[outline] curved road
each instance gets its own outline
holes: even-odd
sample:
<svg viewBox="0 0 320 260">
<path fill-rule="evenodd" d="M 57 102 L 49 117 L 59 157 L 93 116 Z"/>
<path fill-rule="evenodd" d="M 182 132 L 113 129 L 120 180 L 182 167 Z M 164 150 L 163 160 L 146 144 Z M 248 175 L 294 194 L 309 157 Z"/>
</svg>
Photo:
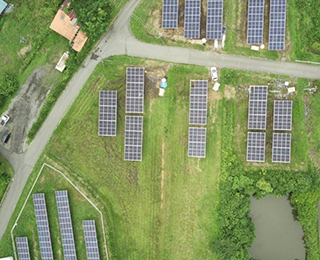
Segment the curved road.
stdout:
<svg viewBox="0 0 320 260">
<path fill-rule="evenodd" d="M 230 68 L 280 74 L 296 77 L 301 77 L 313 79 L 320 79 L 320 67 L 311 65 L 266 60 L 226 54 L 219 54 L 211 52 L 204 52 L 191 49 L 154 45 L 140 42 L 134 38 L 130 31 L 130 19 L 134 10 L 142 0 L 131 0 L 121 12 L 110 30 L 109 30 L 98 44 L 96 50 L 85 60 L 85 68 L 81 68 L 70 82 L 52 110 L 36 137 L 24 154 L 12 154 L 0 146 L 0 152 L 12 165 L 15 171 L 15 175 L 5 199 L 0 210 L 0 240 L 3 235 L 20 196 L 30 174 L 38 159 L 51 137 L 54 131 L 60 122 L 85 83 L 100 61 L 110 56 L 126 54 L 132 56 L 155 59 L 178 63 L 192 64 L 210 67 L 215 66 L 222 68 Z"/>
</svg>

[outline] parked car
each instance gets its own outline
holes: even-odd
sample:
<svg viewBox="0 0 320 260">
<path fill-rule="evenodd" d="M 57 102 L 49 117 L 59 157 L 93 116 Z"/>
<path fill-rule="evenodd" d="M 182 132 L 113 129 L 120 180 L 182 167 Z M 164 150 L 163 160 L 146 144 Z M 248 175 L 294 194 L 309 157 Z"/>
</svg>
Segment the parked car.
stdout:
<svg viewBox="0 0 320 260">
<path fill-rule="evenodd" d="M 211 67 L 211 74 L 212 80 L 217 82 L 218 81 L 218 77 L 217 68 L 215 67 Z"/>
<path fill-rule="evenodd" d="M 1 118 L 0 126 L 1 124 L 1 126 L 5 126 L 8 121 L 9 121 L 10 117 L 8 115 L 4 114 Z"/>
<path fill-rule="evenodd" d="M 5 133 L 2 137 L 2 142 L 4 143 L 8 143 L 9 140 L 11 136 L 11 134 L 12 133 L 9 132 Z"/>
</svg>

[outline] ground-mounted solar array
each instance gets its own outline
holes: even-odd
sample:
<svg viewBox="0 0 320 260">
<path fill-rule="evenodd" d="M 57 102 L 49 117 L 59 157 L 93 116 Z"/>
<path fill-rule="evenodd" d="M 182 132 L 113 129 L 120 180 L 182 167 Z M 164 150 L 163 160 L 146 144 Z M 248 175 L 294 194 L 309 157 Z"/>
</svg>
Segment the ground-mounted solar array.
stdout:
<svg viewBox="0 0 320 260">
<path fill-rule="evenodd" d="M 169 29 L 173 29 L 178 27 L 178 10 L 179 0 L 163 0 L 163 4 L 162 23 L 162 27 L 165 28 Z"/>
<path fill-rule="evenodd" d="M 265 160 L 265 152 L 266 138 L 266 134 L 262 132 L 248 132 L 247 141 L 247 161 L 252 162 L 264 162 Z"/>
<path fill-rule="evenodd" d="M 291 134 L 289 133 L 273 133 L 272 153 L 272 162 L 285 163 L 290 163 L 291 159 Z"/>
<path fill-rule="evenodd" d="M 248 5 L 248 11 L 247 32 L 247 43 L 250 44 L 261 44 L 263 43 L 263 39 L 264 17 L 264 0 L 249 0 Z"/>
<path fill-rule="evenodd" d="M 33 197 L 33 201 L 35 212 L 37 226 L 39 241 L 40 246 L 41 258 L 43 260 L 53 260 L 52 244 L 51 241 L 49 225 L 47 211 L 46 207 L 45 196 L 42 192 L 38 194 L 34 194 Z"/>
<path fill-rule="evenodd" d="M 184 28 L 184 37 L 186 38 L 195 39 L 200 38 L 200 32 L 201 12 L 201 0 L 185 0 L 185 7 Z"/>
<path fill-rule="evenodd" d="M 85 241 L 86 250 L 87 254 L 87 260 L 100 260 L 98 244 L 96 230 L 95 221 L 93 220 L 84 220 L 83 222 L 83 226 Z"/>
<path fill-rule="evenodd" d="M 19 260 L 30 260 L 30 254 L 29 250 L 28 241 L 27 237 L 16 237 L 16 241 L 18 256 Z"/>
<path fill-rule="evenodd" d="M 222 38 L 222 34 L 223 14 L 223 0 L 208 0 L 207 3 L 207 21 L 206 38 L 209 39 L 220 39 Z"/>
<path fill-rule="evenodd" d="M 116 136 L 117 116 L 117 91 L 100 91 L 99 96 L 99 135 L 102 136 Z"/>
<path fill-rule="evenodd" d="M 207 123 L 207 108 L 208 86 L 208 81 L 206 80 L 194 80 L 196 81 L 191 81 L 190 88 L 190 97 L 189 118 L 189 124 L 192 125 L 206 125 Z"/>
<path fill-rule="evenodd" d="M 126 73 L 126 113 L 143 113 L 144 111 L 144 68 L 138 67 L 128 67 Z"/>
<path fill-rule="evenodd" d="M 269 50 L 284 50 L 285 48 L 285 42 L 286 20 L 286 0 L 270 0 L 270 10 L 269 31 Z"/>
<path fill-rule="evenodd" d="M 70 209 L 69 205 L 68 194 L 66 190 L 62 190 L 64 191 L 55 191 L 55 193 L 57 204 L 59 222 L 62 241 L 63 250 L 64 258 L 66 260 L 75 260 L 77 259 L 73 232 Z"/>
<path fill-rule="evenodd" d="M 250 88 L 249 99 L 249 103 L 248 124 L 248 129 L 257 130 L 265 130 L 266 128 L 267 109 L 267 105 L 268 87 L 266 86 L 251 86 Z"/>
<path fill-rule="evenodd" d="M 188 151 L 188 157 L 206 158 L 206 128 L 200 127 L 189 127 L 189 132 Z"/>
<path fill-rule="evenodd" d="M 142 161 L 142 153 L 143 131 L 143 117 L 141 116 L 126 116 L 125 119 L 125 144 L 124 159 L 127 161 Z"/>
<path fill-rule="evenodd" d="M 292 127 L 292 111 L 293 101 L 287 100 L 277 100 L 275 101 L 274 102 L 274 111 L 273 126 L 273 130 L 286 131 L 291 131 Z"/>
</svg>

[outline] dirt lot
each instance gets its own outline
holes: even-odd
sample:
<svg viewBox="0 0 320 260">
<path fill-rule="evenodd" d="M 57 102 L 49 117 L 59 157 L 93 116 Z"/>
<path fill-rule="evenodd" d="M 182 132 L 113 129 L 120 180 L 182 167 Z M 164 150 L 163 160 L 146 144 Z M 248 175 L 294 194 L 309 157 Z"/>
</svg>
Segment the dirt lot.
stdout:
<svg viewBox="0 0 320 260">
<path fill-rule="evenodd" d="M 23 153 L 27 147 L 26 142 L 26 137 L 29 130 L 37 118 L 41 108 L 45 102 L 46 96 L 52 85 L 48 83 L 48 78 L 52 77 L 54 73 L 60 73 L 52 69 L 52 65 L 47 65 L 43 67 L 38 67 L 34 70 L 20 90 L 17 96 L 13 99 L 11 104 L 6 113 L 10 116 L 10 119 L 6 126 L 0 130 L 0 136 L 7 132 L 11 132 L 11 137 L 9 141 L 5 146 L 5 147 L 15 153 Z"/>
</svg>

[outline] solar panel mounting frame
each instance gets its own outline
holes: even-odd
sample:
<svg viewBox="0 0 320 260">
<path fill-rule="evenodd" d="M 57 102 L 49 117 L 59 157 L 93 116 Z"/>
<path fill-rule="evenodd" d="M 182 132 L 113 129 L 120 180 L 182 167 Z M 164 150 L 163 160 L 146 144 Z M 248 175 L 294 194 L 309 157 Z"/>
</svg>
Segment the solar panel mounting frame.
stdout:
<svg viewBox="0 0 320 260">
<path fill-rule="evenodd" d="M 192 125 L 206 125 L 207 123 L 207 110 L 208 88 L 208 80 L 191 80 L 190 83 L 190 91 L 189 98 L 190 102 L 189 107 L 189 124 Z"/>
<path fill-rule="evenodd" d="M 291 131 L 292 129 L 292 117 L 293 101 L 291 100 L 275 100 L 274 103 L 273 127 L 273 130 L 278 131 Z"/>
<path fill-rule="evenodd" d="M 30 260 L 30 252 L 29 248 L 28 241 L 27 237 L 16 237 L 16 239 L 17 251 L 19 260 Z"/>
<path fill-rule="evenodd" d="M 223 0 L 207 0 L 207 12 L 206 33 L 206 38 L 209 39 L 221 39 L 222 37 L 223 17 Z"/>
<path fill-rule="evenodd" d="M 185 4 L 184 25 L 184 37 L 188 39 L 196 39 L 200 38 L 201 8 L 201 0 L 185 0 Z"/>
<path fill-rule="evenodd" d="M 87 260 L 100 260 L 100 259 L 97 236 L 95 222 L 94 220 L 83 220 L 83 228 L 85 240 L 85 244 L 87 255 Z"/>
<path fill-rule="evenodd" d="M 263 0 L 249 0 L 248 3 L 248 9 L 247 30 L 247 44 L 261 44 L 263 43 L 264 21 L 264 7 L 265 1 Z"/>
<path fill-rule="evenodd" d="M 290 163 L 291 161 L 291 133 L 273 133 L 272 152 L 272 162 L 277 163 Z"/>
<path fill-rule="evenodd" d="M 133 116 L 127 115 L 125 118 L 125 139 L 124 160 L 127 161 L 142 161 L 143 141 L 143 116 Z"/>
<path fill-rule="evenodd" d="M 206 156 L 206 128 L 204 127 L 189 127 L 188 140 L 188 157 L 205 158 Z"/>
<path fill-rule="evenodd" d="M 117 126 L 117 91 L 107 90 L 100 90 L 99 93 L 99 136 L 109 136 L 113 137 L 116 136 Z"/>
<path fill-rule="evenodd" d="M 249 162 L 265 162 L 265 153 L 266 137 L 266 133 L 264 132 L 248 132 L 247 137 L 247 155 L 246 160 Z"/>
<path fill-rule="evenodd" d="M 130 113 L 139 114 L 144 112 L 144 68 L 142 67 L 127 67 L 126 72 L 126 113 Z"/>
<path fill-rule="evenodd" d="M 162 28 L 167 29 L 174 29 L 178 28 L 178 16 L 179 4 L 179 0 L 163 0 L 162 19 Z"/>
</svg>

